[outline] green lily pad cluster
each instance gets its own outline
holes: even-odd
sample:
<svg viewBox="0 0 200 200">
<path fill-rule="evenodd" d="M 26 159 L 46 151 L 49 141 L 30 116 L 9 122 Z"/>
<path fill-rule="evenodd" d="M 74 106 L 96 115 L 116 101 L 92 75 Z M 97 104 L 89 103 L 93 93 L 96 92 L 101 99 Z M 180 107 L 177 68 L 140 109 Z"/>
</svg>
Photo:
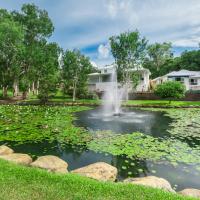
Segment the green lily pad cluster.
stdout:
<svg viewBox="0 0 200 200">
<path fill-rule="evenodd" d="M 13 141 L 17 142 L 22 143 L 29 141 L 33 141 L 35 142 L 45 140 L 51 141 L 58 140 L 61 142 L 67 142 L 80 145 L 84 144 L 91 139 L 90 134 L 84 129 L 79 127 L 75 127 L 72 122 L 73 122 L 75 118 L 73 115 L 74 112 L 82 111 L 90 108 L 85 107 L 73 107 L 75 106 L 67 107 L 60 107 L 56 106 L 52 107 L 46 106 L 28 106 L 6 105 L 2 105 L 0 108 L 0 142 L 7 141 Z"/>
<path fill-rule="evenodd" d="M 114 155 L 126 155 L 130 158 L 135 157 L 141 159 L 146 159 L 154 161 L 164 162 L 168 161 L 175 166 L 179 163 L 191 164 L 200 165 L 200 147 L 192 148 L 186 143 L 180 141 L 176 139 L 166 139 L 160 140 L 159 138 L 155 138 L 151 136 L 136 132 L 131 134 L 115 134 L 110 132 L 102 131 L 102 137 L 94 138 L 88 145 L 89 149 L 99 152 L 107 152 Z"/>
<path fill-rule="evenodd" d="M 165 109 L 151 108 L 147 108 L 144 110 L 159 111 L 164 111 L 166 116 L 167 116 L 173 119 L 173 121 L 170 125 L 171 129 L 167 130 L 171 135 L 174 135 L 180 138 L 185 138 L 190 139 L 195 138 L 195 139 L 200 141 L 200 109 L 195 108 L 191 109 Z"/>
</svg>

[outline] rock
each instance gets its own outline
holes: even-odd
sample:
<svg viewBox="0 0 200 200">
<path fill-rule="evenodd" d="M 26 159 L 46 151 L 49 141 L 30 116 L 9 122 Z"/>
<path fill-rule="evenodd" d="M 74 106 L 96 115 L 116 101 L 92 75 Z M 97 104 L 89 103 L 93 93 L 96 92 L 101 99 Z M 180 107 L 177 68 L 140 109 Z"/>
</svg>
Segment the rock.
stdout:
<svg viewBox="0 0 200 200">
<path fill-rule="evenodd" d="M 0 159 L 2 159 L 13 162 L 17 164 L 29 165 L 32 161 L 32 158 L 28 155 L 26 154 L 15 153 L 11 154 L 5 155 L 0 155 Z"/>
<path fill-rule="evenodd" d="M 166 191 L 175 192 L 172 188 L 169 182 L 166 180 L 165 179 L 153 176 L 146 176 L 148 177 L 134 178 L 129 178 L 124 180 L 125 183 L 129 183 L 138 185 L 142 185 L 156 188 L 162 189 Z"/>
<path fill-rule="evenodd" d="M 0 146 L 0 155 L 6 155 L 14 153 L 14 151 L 10 148 L 4 145 Z"/>
<path fill-rule="evenodd" d="M 114 181 L 116 180 L 117 172 L 117 168 L 114 167 L 106 163 L 102 162 L 98 162 L 78 169 L 72 171 L 72 173 L 74 173 L 91 178 L 102 181 Z"/>
<path fill-rule="evenodd" d="M 66 162 L 59 158 L 55 156 L 48 155 L 46 156 L 42 156 L 37 159 L 37 160 L 32 163 L 31 162 L 31 166 L 40 168 L 53 172 L 66 173 L 69 171 L 67 170 L 68 164 Z"/>
<path fill-rule="evenodd" d="M 178 193 L 182 195 L 196 198 L 200 198 L 200 190 L 191 188 L 187 188 L 189 189 L 185 189 L 179 192 Z"/>
</svg>

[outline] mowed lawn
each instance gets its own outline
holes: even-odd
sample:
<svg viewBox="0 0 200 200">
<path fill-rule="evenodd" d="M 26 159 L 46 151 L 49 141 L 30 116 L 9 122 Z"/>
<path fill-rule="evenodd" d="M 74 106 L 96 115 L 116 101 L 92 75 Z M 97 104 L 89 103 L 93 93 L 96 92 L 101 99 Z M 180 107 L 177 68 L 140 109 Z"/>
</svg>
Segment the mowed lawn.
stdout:
<svg viewBox="0 0 200 200">
<path fill-rule="evenodd" d="M 26 167 L 20 166 L 6 162 L 7 161 L 0 160 L 0 200 L 186 200 L 193 199 L 184 197 L 174 194 L 165 192 L 160 190 L 127 184 L 119 183 L 106 183 L 100 182 L 86 178 L 71 174 L 61 175 L 52 174 L 42 170 Z"/>
</svg>

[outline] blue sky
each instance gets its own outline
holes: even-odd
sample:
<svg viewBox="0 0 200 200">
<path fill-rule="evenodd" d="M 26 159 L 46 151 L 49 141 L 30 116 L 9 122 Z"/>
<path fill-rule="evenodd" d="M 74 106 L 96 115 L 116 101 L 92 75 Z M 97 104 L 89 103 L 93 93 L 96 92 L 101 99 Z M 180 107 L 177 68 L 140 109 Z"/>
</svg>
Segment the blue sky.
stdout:
<svg viewBox="0 0 200 200">
<path fill-rule="evenodd" d="M 23 3 L 34 3 L 41 8 L 47 10 L 55 26 L 55 31 L 49 41 L 56 41 L 65 49 L 70 49 L 77 48 L 91 58 L 97 65 L 101 66 L 112 63 L 113 59 L 111 55 L 108 40 L 110 36 L 118 34 L 125 31 L 138 29 L 149 41 L 149 43 L 160 42 L 172 42 L 175 55 L 179 55 L 182 51 L 196 49 L 200 40 L 200 0 L 0 0 L 0 7 L 12 10 L 19 10 Z"/>
</svg>

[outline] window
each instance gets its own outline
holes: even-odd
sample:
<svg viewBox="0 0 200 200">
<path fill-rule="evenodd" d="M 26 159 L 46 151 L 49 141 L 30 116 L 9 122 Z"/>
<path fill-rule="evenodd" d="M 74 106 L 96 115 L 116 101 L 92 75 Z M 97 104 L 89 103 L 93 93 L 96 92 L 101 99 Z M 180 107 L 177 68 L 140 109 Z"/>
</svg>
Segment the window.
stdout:
<svg viewBox="0 0 200 200">
<path fill-rule="evenodd" d="M 190 79 L 190 85 L 197 85 L 197 79 Z"/>
<path fill-rule="evenodd" d="M 182 77 L 175 77 L 174 80 L 179 82 L 184 83 L 184 78 Z"/>
</svg>

